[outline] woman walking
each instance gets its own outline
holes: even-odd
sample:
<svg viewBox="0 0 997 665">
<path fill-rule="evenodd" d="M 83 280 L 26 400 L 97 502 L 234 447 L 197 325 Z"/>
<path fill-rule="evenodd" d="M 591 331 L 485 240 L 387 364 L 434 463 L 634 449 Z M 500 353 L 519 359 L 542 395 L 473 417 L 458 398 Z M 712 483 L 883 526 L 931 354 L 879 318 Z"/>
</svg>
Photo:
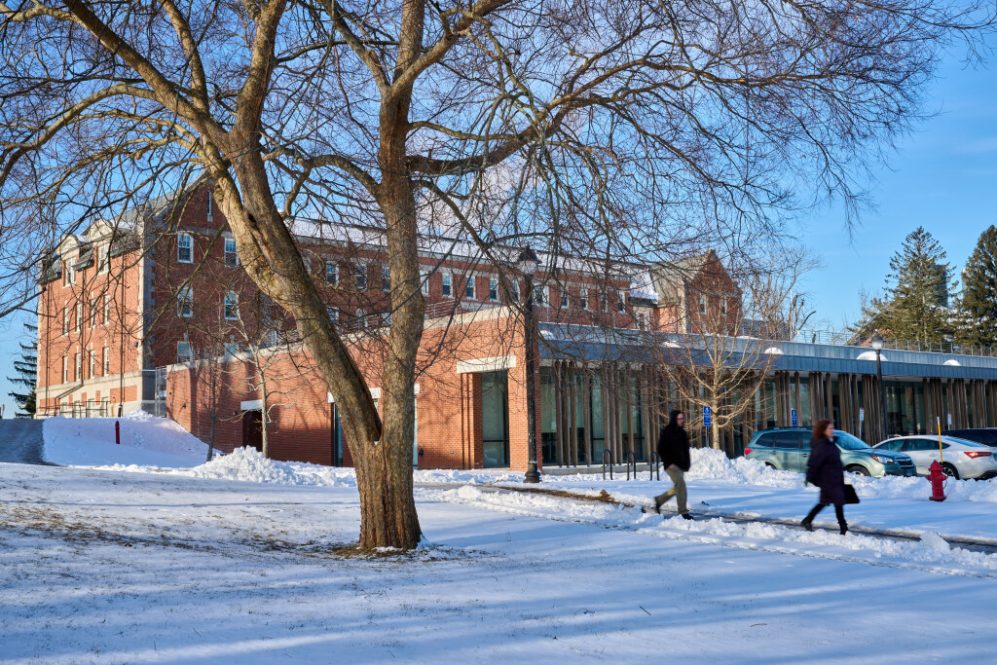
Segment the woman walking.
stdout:
<svg viewBox="0 0 997 665">
<path fill-rule="evenodd" d="M 844 514 L 845 493 L 844 472 L 839 450 L 834 442 L 834 428 L 831 420 L 819 420 L 814 427 L 811 443 L 811 452 L 808 462 L 806 480 L 820 488 L 819 501 L 802 521 L 801 525 L 809 531 L 813 530 L 812 523 L 821 510 L 830 504 L 834 505 L 841 535 L 845 535 L 849 529 Z"/>
</svg>

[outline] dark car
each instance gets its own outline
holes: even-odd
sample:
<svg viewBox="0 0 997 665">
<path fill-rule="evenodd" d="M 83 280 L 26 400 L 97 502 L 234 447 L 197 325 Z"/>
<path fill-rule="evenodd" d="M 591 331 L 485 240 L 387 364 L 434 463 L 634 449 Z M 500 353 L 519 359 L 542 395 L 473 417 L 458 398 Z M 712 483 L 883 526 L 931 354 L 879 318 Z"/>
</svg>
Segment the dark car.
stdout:
<svg viewBox="0 0 997 665">
<path fill-rule="evenodd" d="M 997 448 L 997 428 L 964 428 L 962 429 L 950 429 L 945 431 L 944 435 L 972 441 Z"/>
<path fill-rule="evenodd" d="M 804 472 L 809 458 L 811 433 L 809 429 L 799 428 L 779 428 L 757 431 L 744 451 L 745 457 L 758 460 L 776 469 Z M 887 475 L 912 476 L 916 475 L 916 468 L 910 456 L 904 453 L 874 449 L 858 438 L 844 431 L 836 430 L 834 440 L 841 453 L 842 462 L 846 471 L 876 477 Z"/>
</svg>

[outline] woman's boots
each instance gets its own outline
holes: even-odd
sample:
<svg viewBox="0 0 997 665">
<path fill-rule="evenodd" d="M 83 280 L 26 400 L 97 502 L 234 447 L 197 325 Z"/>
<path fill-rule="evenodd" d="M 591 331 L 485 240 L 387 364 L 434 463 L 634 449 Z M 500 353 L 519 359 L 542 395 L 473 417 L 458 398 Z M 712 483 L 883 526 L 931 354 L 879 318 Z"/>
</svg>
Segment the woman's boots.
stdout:
<svg viewBox="0 0 997 665">
<path fill-rule="evenodd" d="M 801 526 L 808 531 L 813 531 L 813 521 L 820 512 L 824 508 L 824 504 L 816 504 L 801 522 Z M 835 511 L 839 526 L 839 531 L 841 535 L 846 535 L 848 531 L 848 526 L 844 516 L 843 506 L 835 505 Z"/>
</svg>

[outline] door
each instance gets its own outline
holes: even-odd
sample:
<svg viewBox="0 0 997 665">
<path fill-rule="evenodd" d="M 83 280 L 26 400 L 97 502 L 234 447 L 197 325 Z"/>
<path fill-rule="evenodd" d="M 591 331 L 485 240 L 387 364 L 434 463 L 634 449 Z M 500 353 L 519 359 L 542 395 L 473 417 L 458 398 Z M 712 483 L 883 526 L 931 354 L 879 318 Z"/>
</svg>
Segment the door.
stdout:
<svg viewBox="0 0 997 665">
<path fill-rule="evenodd" d="M 261 410 L 250 410 L 243 413 L 243 446 L 250 447 L 262 452 L 262 414 Z"/>
<path fill-rule="evenodd" d="M 481 373 L 481 391 L 482 437 L 484 458 L 483 462 L 485 467 L 509 467 L 508 412 L 508 379 L 506 371 Z"/>
</svg>

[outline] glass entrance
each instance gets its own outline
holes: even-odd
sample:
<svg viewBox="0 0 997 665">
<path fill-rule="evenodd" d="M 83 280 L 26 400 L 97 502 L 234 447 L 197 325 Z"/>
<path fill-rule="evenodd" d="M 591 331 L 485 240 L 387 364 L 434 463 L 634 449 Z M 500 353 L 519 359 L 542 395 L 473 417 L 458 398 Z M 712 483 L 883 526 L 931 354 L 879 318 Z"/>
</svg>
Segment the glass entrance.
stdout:
<svg viewBox="0 0 997 665">
<path fill-rule="evenodd" d="M 481 373 L 481 403 L 484 467 L 509 467 L 508 414 L 508 379 L 506 371 Z"/>
</svg>

